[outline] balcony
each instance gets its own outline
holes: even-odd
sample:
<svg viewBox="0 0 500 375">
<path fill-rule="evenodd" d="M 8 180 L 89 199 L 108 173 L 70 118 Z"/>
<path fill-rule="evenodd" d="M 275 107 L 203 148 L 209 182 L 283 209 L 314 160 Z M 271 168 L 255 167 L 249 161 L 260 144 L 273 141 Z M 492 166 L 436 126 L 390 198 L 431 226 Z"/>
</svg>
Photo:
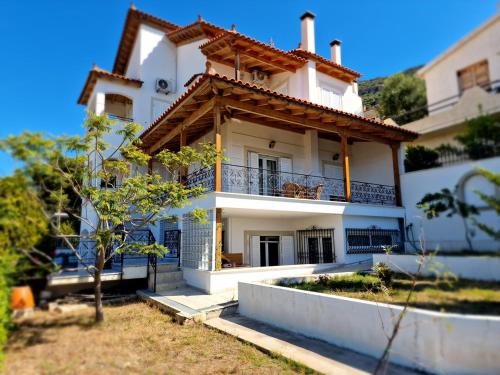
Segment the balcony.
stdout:
<svg viewBox="0 0 500 375">
<path fill-rule="evenodd" d="M 227 164 L 222 164 L 222 192 L 303 199 L 345 202 L 344 181 L 340 179 L 295 173 L 284 172 Z M 357 181 L 351 181 L 351 197 L 350 202 L 383 205 L 396 206 L 396 191 L 394 186 Z M 187 187 L 203 185 L 209 193 L 215 190 L 215 168 L 204 168 L 196 171 L 188 175 L 186 179 Z"/>
</svg>

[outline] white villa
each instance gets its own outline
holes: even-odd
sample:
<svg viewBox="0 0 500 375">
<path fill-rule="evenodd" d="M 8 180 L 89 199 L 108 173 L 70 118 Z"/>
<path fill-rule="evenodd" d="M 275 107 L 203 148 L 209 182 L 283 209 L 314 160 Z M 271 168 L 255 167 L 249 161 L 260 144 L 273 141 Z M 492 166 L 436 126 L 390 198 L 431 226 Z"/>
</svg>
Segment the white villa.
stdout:
<svg viewBox="0 0 500 375">
<path fill-rule="evenodd" d="M 467 120 L 478 116 L 479 112 L 500 118 L 500 8 L 495 14 L 423 67 L 417 73 L 426 83 L 429 116 L 402 126 L 402 127 L 419 133 L 419 138 L 413 143 L 433 148 L 445 144 L 459 146 L 454 137 L 465 130 Z M 457 186 L 461 200 L 478 207 L 480 214 L 478 220 L 500 229 L 500 218 L 493 209 L 487 207 L 474 191 L 477 190 L 492 196 L 500 194 L 495 186 L 477 173 L 476 168 L 481 167 L 500 173 L 500 155 L 473 160 L 465 153 L 461 155 L 441 155 L 439 160 L 443 166 L 426 170 L 404 173 L 401 177 L 403 196 L 403 203 L 406 208 L 407 240 L 417 239 L 419 228 L 423 228 L 428 247 L 443 250 L 459 251 L 468 248 L 464 234 L 463 221 L 457 216 L 451 218 L 443 217 L 431 220 L 424 220 L 422 211 L 415 206 L 426 193 L 439 191 L 444 188 L 452 190 Z M 471 242 L 475 250 L 490 251 L 500 251 L 500 244 L 480 230 L 476 230 Z"/>
<path fill-rule="evenodd" d="M 364 117 L 357 84 L 360 74 L 342 65 L 340 40 L 331 42 L 331 57 L 327 59 L 315 53 L 315 16 L 307 11 L 300 19 L 301 41 L 298 48 L 288 52 L 255 40 L 233 29 L 225 29 L 199 18 L 190 25 L 180 26 L 132 8 L 128 12 L 112 72 L 95 67 L 90 72 L 78 102 L 97 114 L 105 112 L 119 120 L 132 120 L 146 127 L 141 136 L 144 147 L 153 158 L 150 169 L 160 168 L 153 155 L 166 148 L 174 151 L 187 144 L 195 147 L 202 142 L 212 141 L 229 159 L 208 170 L 193 168 L 181 177 L 190 185 L 201 184 L 207 188 L 207 194 L 187 208 L 172 212 L 179 220 L 162 222 L 150 229 L 155 241 L 164 243 L 171 248 L 170 257 L 178 257 L 185 283 L 212 293 L 236 287 L 237 280 L 254 280 L 310 273 L 371 258 L 371 253 L 383 251 L 383 246 L 393 246 L 394 251 L 403 251 L 405 209 L 402 205 L 400 182 L 400 142 L 411 142 L 418 136 L 415 132 Z M 195 206 L 208 209 L 210 221 L 208 225 L 192 222 L 189 213 Z M 222 247 L 222 270 L 217 267 L 216 254 L 218 246 Z"/>
</svg>

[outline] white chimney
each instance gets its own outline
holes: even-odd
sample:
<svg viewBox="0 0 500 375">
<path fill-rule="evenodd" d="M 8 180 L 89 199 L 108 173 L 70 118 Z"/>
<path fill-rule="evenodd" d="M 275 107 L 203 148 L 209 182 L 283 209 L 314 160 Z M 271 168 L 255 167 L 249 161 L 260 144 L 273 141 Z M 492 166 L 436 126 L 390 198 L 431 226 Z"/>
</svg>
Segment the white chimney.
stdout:
<svg viewBox="0 0 500 375">
<path fill-rule="evenodd" d="M 315 15 L 307 10 L 300 18 L 301 20 L 301 45 L 302 49 L 310 52 L 315 53 L 315 40 L 314 21 Z"/>
<path fill-rule="evenodd" d="M 330 43 L 331 49 L 331 60 L 335 63 L 339 65 L 341 65 L 341 41 L 337 39 L 335 39 Z"/>
</svg>

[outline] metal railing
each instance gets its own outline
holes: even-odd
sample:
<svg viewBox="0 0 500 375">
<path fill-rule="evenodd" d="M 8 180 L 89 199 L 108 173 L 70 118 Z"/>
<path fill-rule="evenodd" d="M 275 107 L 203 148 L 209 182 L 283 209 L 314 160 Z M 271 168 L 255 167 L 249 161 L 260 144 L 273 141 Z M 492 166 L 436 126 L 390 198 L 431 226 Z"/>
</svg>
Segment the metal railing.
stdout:
<svg viewBox="0 0 500 375">
<path fill-rule="evenodd" d="M 342 179 L 288 172 L 241 166 L 229 164 L 222 164 L 222 191 L 224 192 L 304 199 L 331 201 L 345 201 L 344 183 Z M 351 201 L 358 203 L 367 203 L 385 205 L 396 205 L 395 187 L 393 186 L 357 181 L 351 181 Z M 207 192 L 213 191 L 215 186 L 215 168 L 205 168 L 189 174 L 186 181 L 187 187 L 200 186 L 205 187 Z"/>
<path fill-rule="evenodd" d="M 346 228 L 346 236 L 347 240 L 346 244 L 347 248 L 347 254 L 383 253 L 389 248 L 393 252 L 401 252 L 403 249 L 402 238 L 399 230 L 391 230 L 371 228 L 366 229 L 356 228 Z"/>
</svg>

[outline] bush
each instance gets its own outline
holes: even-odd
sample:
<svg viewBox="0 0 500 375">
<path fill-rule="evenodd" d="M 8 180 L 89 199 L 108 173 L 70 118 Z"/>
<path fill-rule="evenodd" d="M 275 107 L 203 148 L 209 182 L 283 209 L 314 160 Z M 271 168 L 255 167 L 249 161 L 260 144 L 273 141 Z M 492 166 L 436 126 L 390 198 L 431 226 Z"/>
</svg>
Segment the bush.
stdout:
<svg viewBox="0 0 500 375">
<path fill-rule="evenodd" d="M 374 273 L 375 273 L 377 277 L 384 286 L 389 287 L 392 285 L 392 278 L 394 274 L 394 272 L 384 263 L 376 263 L 373 267 L 372 269 Z"/>
<path fill-rule="evenodd" d="M 432 168 L 440 166 L 440 164 L 438 161 L 439 153 L 431 149 L 421 145 L 417 145 L 415 146 L 408 146 L 406 150 L 405 158 L 404 163 L 406 172 L 418 171 L 419 170 Z"/>
<path fill-rule="evenodd" d="M 500 155 L 500 121 L 497 119 L 489 115 L 481 115 L 468 121 L 466 130 L 455 138 L 465 146 L 466 151 L 471 159 L 476 160 Z"/>
</svg>

